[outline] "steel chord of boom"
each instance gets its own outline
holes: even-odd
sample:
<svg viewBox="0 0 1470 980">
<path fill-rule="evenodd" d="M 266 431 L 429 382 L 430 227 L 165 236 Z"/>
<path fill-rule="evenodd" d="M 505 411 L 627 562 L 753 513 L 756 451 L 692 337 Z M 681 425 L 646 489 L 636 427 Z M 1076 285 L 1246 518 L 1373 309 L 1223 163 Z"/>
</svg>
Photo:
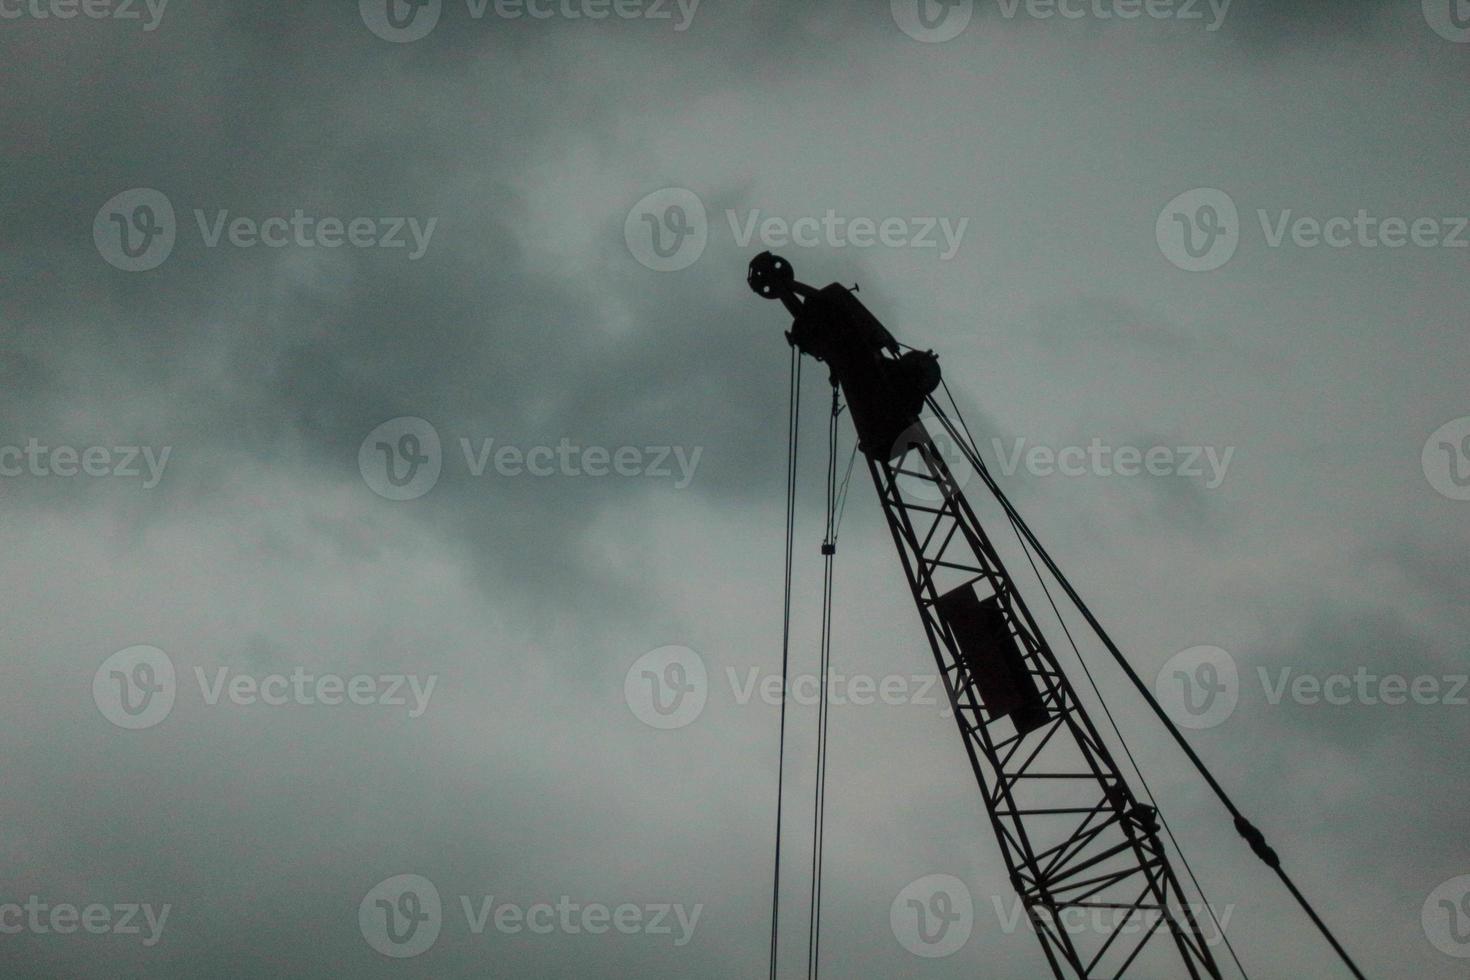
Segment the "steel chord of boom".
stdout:
<svg viewBox="0 0 1470 980">
<path fill-rule="evenodd" d="M 1219 970 L 1158 835 L 1157 811 L 1137 800 L 1082 705 L 918 413 L 940 379 L 933 352 L 902 352 L 890 334 L 845 287 L 835 283 L 819 290 L 797 281 L 786 261 L 765 252 L 750 263 L 749 284 L 759 295 L 781 300 L 795 320 L 786 338 L 801 351 L 826 363 L 842 389 L 961 735 L 1014 888 L 1056 977 L 1186 976 L 1219 978 Z"/>
</svg>

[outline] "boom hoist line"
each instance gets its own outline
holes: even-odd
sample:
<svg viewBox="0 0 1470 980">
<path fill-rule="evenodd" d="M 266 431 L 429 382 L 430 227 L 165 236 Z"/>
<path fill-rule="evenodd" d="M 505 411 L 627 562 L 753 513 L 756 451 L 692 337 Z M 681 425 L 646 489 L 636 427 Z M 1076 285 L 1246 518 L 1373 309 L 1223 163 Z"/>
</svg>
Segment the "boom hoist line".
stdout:
<svg viewBox="0 0 1470 980">
<path fill-rule="evenodd" d="M 1262 834 L 1246 819 L 1177 728 L 986 469 L 961 419 L 956 426 L 932 394 L 943 384 L 934 352 L 905 349 L 849 289 L 836 282 L 819 289 L 796 280 L 791 264 L 767 251 L 751 260 L 746 281 L 759 296 L 780 301 L 794 320 L 786 336 L 797 357 L 804 353 L 826 364 L 845 401 L 937 666 L 1011 880 L 1055 977 L 1078 978 L 1159 975 L 1220 978 L 1221 973 L 1161 840 L 1159 811 L 1138 799 L 1080 701 L 1029 608 L 919 415 L 927 407 L 999 503 L 1030 556 L 1034 553 L 1227 809 L 1251 849 L 1279 878 L 1355 978 L 1364 976 L 1288 875 Z M 1100 911 L 1087 930 L 1067 929 L 1066 919 Z"/>
</svg>

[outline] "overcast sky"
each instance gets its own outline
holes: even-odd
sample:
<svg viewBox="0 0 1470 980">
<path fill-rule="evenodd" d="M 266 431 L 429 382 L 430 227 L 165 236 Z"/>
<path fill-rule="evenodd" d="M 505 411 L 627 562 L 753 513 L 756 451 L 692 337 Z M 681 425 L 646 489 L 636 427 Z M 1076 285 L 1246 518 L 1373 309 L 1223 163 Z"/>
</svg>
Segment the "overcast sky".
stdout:
<svg viewBox="0 0 1470 980">
<path fill-rule="evenodd" d="M 772 246 L 810 283 L 848 283 L 902 341 L 936 351 L 983 456 L 1115 637 L 1370 976 L 1464 977 L 1470 942 L 1470 842 L 1465 838 L 1470 474 L 1469 228 L 1470 12 L 1462 0 L 975 3 L 634 2 L 479 3 L 130 3 L 0 0 L 0 460 L 4 773 L 0 834 L 0 971 L 8 976 L 753 977 L 766 975 L 779 709 L 758 687 L 779 670 L 788 316 L 744 286 L 749 257 Z M 1035 937 L 1007 923 L 1013 897 L 960 741 L 931 688 L 934 666 L 869 480 L 856 470 L 836 561 L 834 669 L 904 693 L 831 709 L 822 946 L 827 977 L 1035 978 L 1046 969 Z M 1093 642 L 1084 657 L 1251 977 L 1347 976 Z M 816 707 L 805 697 L 789 710 L 782 976 L 803 971 Z M 808 361 L 792 672 L 815 672 L 826 371 Z M 954 875 L 974 909 L 946 956 L 905 942 L 903 898 Z M 672 716 L 649 702 L 672 657 L 693 689 Z M 412 940 L 384 936 L 385 909 L 424 916 Z M 1203 713 L 1179 678 L 1225 685 Z"/>
</svg>

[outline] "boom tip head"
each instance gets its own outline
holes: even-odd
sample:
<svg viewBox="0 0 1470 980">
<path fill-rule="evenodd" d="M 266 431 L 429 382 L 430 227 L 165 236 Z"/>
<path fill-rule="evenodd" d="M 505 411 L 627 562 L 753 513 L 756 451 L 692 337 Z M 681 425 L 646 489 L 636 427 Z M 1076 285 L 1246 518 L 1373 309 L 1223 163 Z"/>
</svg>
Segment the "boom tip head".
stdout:
<svg viewBox="0 0 1470 980">
<path fill-rule="evenodd" d="M 751 289 L 763 298 L 778 299 L 789 292 L 794 281 L 794 270 L 788 261 L 766 250 L 753 258 L 748 268 L 747 281 Z"/>
</svg>

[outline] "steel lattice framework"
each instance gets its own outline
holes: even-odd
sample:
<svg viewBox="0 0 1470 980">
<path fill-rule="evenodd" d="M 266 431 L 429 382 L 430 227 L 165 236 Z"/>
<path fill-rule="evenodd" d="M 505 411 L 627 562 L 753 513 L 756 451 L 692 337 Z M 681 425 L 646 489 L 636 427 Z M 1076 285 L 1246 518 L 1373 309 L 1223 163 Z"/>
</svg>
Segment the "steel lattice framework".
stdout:
<svg viewBox="0 0 1470 980">
<path fill-rule="evenodd" d="M 1130 970 L 1173 960 L 1172 976 L 1220 977 L 1219 970 L 1161 844 L 1155 810 L 1137 800 L 1074 692 L 1021 595 L 927 430 L 919 422 L 907 429 L 907 447 L 891 459 L 867 457 L 872 476 L 1009 873 L 1056 977 L 1118 977 Z M 986 708 L 955 633 L 938 610 L 941 597 L 971 587 L 981 599 L 995 598 L 1039 696 L 1046 720 L 1032 727 Z"/>
</svg>

